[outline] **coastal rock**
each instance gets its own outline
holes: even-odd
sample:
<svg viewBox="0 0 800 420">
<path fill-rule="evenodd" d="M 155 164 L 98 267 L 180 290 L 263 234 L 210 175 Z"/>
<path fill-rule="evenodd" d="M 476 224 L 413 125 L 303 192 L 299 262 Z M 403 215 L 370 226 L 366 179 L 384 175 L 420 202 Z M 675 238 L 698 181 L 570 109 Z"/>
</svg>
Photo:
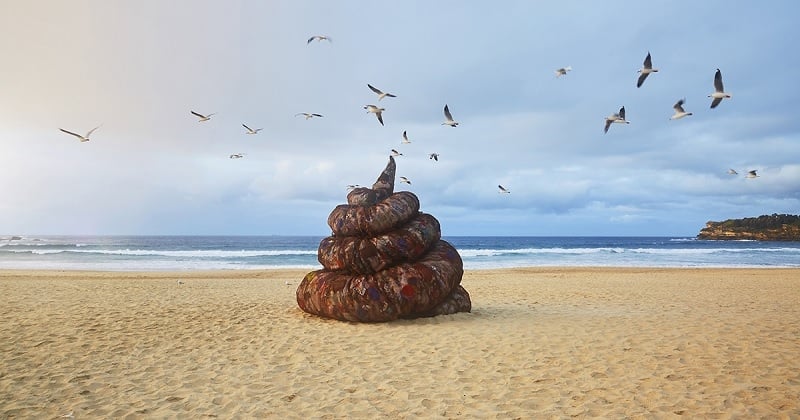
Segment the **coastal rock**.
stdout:
<svg viewBox="0 0 800 420">
<path fill-rule="evenodd" d="M 774 214 L 770 215 L 763 215 L 755 218 L 729 219 L 722 222 L 709 221 L 697 236 L 698 239 L 715 240 L 747 240 L 770 241 L 800 241 L 800 216 L 781 214 Z"/>
<path fill-rule="evenodd" d="M 295 292 L 299 307 L 309 313 L 338 320 L 360 322 L 383 322 L 403 318 L 414 318 L 471 311 L 470 295 L 460 285 L 463 272 L 463 263 L 456 249 L 441 238 L 440 224 L 433 216 L 419 211 L 419 199 L 411 192 L 394 192 L 395 162 L 392 157 L 372 188 L 355 188 L 347 196 L 348 204 L 336 206 L 327 220 L 333 234 L 322 240 L 318 250 L 318 259 L 324 268 L 307 274 Z"/>
</svg>

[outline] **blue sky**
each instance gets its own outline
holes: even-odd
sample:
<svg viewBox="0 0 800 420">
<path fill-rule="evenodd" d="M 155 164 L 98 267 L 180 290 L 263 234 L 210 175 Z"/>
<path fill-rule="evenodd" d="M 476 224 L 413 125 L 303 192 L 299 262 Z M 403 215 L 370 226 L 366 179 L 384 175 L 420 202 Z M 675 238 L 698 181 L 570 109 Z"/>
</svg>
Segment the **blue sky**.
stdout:
<svg viewBox="0 0 800 420">
<path fill-rule="evenodd" d="M 794 80 L 800 57 L 793 40 L 800 38 L 795 20 L 800 7 L 796 2 L 655 1 L 643 7 L 641 2 L 508 2 L 414 1 L 392 2 L 228 1 L 97 1 L 17 1 L 2 6 L 0 48 L 3 64 L 0 74 L 0 234 L 328 234 L 327 215 L 345 200 L 347 184 L 371 185 L 385 165 L 391 148 L 399 149 L 398 173 L 413 182 L 397 186 L 418 194 L 424 210 L 441 221 L 443 235 L 695 235 L 706 221 L 800 211 L 800 89 Z M 715 69 L 719 68 L 732 98 L 709 110 Z M 637 73 L 648 50 L 658 71 L 637 90 Z M 604 135 L 604 118 L 624 105 L 630 125 L 615 125 Z M 674 102 L 684 97 L 690 117 L 670 122 Z M 81 132 L 103 125 L 84 144 L 57 129 Z M 369 103 L 385 107 L 383 126 L 362 108 Z M 460 123 L 456 129 L 441 125 L 445 103 Z M 379 102 L 366 83 L 397 95 Z M 314 34 L 329 35 L 334 42 L 305 43 Z M 217 115 L 200 124 L 189 110 Z M 556 79 L 554 69 L 568 65 L 574 70 Z M 305 120 L 298 112 L 319 112 L 324 118 Z M 241 124 L 264 130 L 248 136 Z M 758 169 L 759 179 L 745 179 L 745 172 Z M 510 189 L 512 194 L 497 194 L 498 183 Z M 413 143 L 399 144 L 404 129 Z M 441 154 L 438 163 L 427 159 L 432 151 Z M 228 159 L 232 153 L 245 153 L 243 159 Z"/>
</svg>

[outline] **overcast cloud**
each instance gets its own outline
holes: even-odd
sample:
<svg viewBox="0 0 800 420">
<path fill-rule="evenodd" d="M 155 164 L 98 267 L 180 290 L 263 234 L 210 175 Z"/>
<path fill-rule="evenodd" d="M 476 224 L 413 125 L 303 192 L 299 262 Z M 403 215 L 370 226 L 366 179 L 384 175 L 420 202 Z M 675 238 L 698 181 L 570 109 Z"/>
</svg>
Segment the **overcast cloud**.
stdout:
<svg viewBox="0 0 800 420">
<path fill-rule="evenodd" d="M 797 213 L 800 208 L 800 131 L 797 75 L 800 6 L 795 2 L 652 2 L 643 8 L 640 2 L 496 2 L 430 1 L 377 2 L 245 1 L 113 1 L 12 1 L 1 7 L 0 134 L 0 234 L 328 234 L 327 215 L 345 200 L 347 184 L 371 185 L 385 165 L 391 148 L 399 149 L 398 174 L 412 179 L 412 185 L 397 185 L 419 195 L 423 210 L 437 217 L 446 235 L 695 235 L 706 221 L 775 213 Z M 732 98 L 709 110 L 714 72 L 719 67 Z M 637 71 L 649 50 L 658 71 L 636 89 Z M 615 124 L 603 135 L 604 118 L 624 105 L 630 125 Z M 670 122 L 674 102 L 684 97 L 690 117 Z M 383 127 L 361 108 L 368 103 L 385 107 Z M 84 132 L 103 124 L 84 144 L 57 129 Z M 446 102 L 460 124 L 456 129 L 441 125 Z M 397 95 L 379 102 L 366 83 Z M 200 124 L 189 110 L 217 115 Z M 305 42 L 314 34 L 329 35 L 334 42 Z M 574 71 L 556 79 L 554 69 L 570 64 Z M 298 112 L 323 113 L 324 118 L 305 120 Z M 264 130 L 248 136 L 241 124 Z M 759 179 L 744 178 L 750 169 L 758 169 Z M 404 129 L 413 143 L 399 144 Z M 438 163 L 427 158 L 432 151 L 441 154 Z M 245 153 L 243 159 L 228 159 L 231 153 Z M 498 195 L 498 183 L 512 191 Z"/>
</svg>

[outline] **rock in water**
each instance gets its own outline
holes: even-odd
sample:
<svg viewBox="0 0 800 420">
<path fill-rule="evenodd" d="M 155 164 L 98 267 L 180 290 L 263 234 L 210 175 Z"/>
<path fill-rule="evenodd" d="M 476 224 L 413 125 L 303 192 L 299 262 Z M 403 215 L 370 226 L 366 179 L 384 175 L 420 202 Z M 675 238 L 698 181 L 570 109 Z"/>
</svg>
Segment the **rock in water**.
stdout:
<svg viewBox="0 0 800 420">
<path fill-rule="evenodd" d="M 338 206 L 329 214 L 328 223 L 334 233 L 321 241 L 317 258 L 324 268 L 307 274 L 295 292 L 299 308 L 309 313 L 339 320 L 359 322 L 381 322 L 404 318 L 423 317 L 471 311 L 470 296 L 460 284 L 463 273 L 463 263 L 456 249 L 441 238 L 440 223 L 431 215 L 419 212 L 419 199 L 411 191 L 394 192 L 395 162 L 391 156 L 386 167 L 371 188 L 355 188 L 347 196 L 348 204 Z"/>
</svg>

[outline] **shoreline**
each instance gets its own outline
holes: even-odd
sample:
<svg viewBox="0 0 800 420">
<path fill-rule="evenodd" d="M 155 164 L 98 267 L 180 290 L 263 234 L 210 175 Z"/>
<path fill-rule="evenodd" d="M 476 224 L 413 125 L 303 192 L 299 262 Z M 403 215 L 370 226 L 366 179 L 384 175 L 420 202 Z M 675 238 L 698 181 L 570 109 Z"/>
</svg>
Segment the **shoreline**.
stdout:
<svg viewBox="0 0 800 420">
<path fill-rule="evenodd" d="M 800 342 L 800 269 L 698 268 L 533 267 L 512 269 L 466 270 L 462 283 L 473 299 L 473 312 L 376 324 L 358 324 L 323 319 L 299 311 L 294 292 L 307 270 L 231 270 L 160 272 L 119 272 L 32 270 L 0 270 L 0 418 L 55 418 L 72 411 L 77 418 L 162 417 L 427 418 L 650 417 L 800 417 L 800 363 L 795 356 Z"/>
<path fill-rule="evenodd" d="M 131 274 L 162 276 L 166 274 L 182 276 L 201 275 L 217 275 L 242 273 L 233 277 L 247 276 L 256 272 L 264 272 L 279 273 L 286 272 L 306 274 L 311 271 L 322 269 L 322 265 L 315 267 L 304 268 L 292 267 L 241 268 L 189 269 L 170 269 L 166 270 L 158 269 L 118 270 L 75 268 L 47 268 L 41 269 L 19 268 L 0 268 L 0 277 L 14 273 L 26 275 L 37 274 L 44 274 L 51 275 L 56 273 L 70 275 L 77 273 L 94 274 L 102 274 L 126 276 Z M 537 265 L 532 266 L 497 267 L 493 268 L 464 268 L 464 273 L 471 272 L 550 271 L 558 270 L 571 271 L 591 270 L 608 271 L 669 270 L 718 270 L 723 271 L 732 270 L 736 271 L 759 270 L 777 270 L 800 271 L 800 266 L 723 266 L 692 266 L 622 265 L 618 266 L 612 265 Z"/>
</svg>

